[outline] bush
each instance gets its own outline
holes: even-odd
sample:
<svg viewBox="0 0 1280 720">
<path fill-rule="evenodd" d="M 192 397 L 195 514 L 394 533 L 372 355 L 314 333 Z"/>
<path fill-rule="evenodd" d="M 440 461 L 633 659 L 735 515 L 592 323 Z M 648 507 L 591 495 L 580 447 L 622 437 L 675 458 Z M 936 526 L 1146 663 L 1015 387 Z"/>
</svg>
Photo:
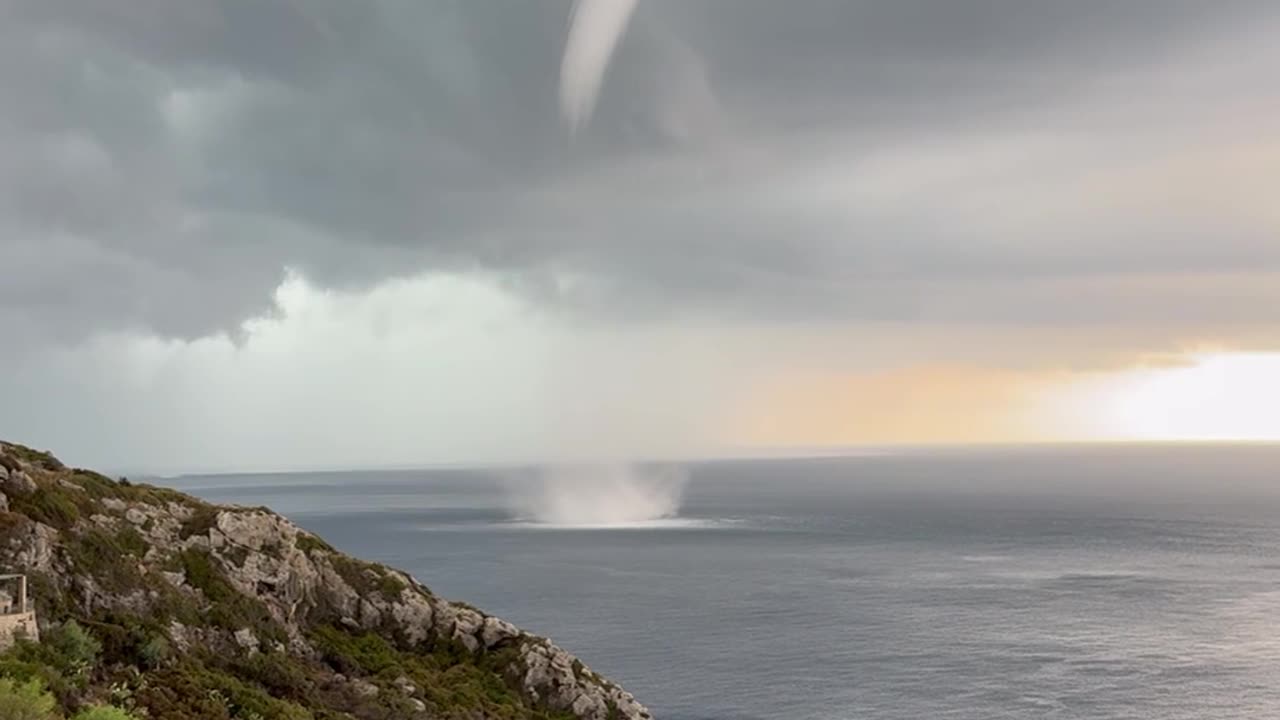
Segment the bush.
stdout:
<svg viewBox="0 0 1280 720">
<path fill-rule="evenodd" d="M 41 642 L 20 639 L 0 657 L 0 675 L 23 680 L 37 679 L 62 702 L 74 699 L 87 685 L 101 650 L 100 642 L 72 619 L 65 623 L 45 629 Z M 6 720 L 7 716 L 0 712 L 0 720 Z"/>
<path fill-rule="evenodd" d="M 93 667 L 102 649 L 102 644 L 74 620 L 69 620 L 58 626 L 46 631 L 41 643 L 56 653 L 61 670 L 73 675 L 83 674 Z"/>
<path fill-rule="evenodd" d="M 114 706 L 106 705 L 97 705 L 81 711 L 72 717 L 72 720 L 136 720 L 134 716 L 122 709 Z"/>
<path fill-rule="evenodd" d="M 4 720 L 53 720 L 56 702 L 52 694 L 46 691 L 42 682 L 34 679 L 19 684 L 10 678 L 0 679 L 0 717 Z"/>
<path fill-rule="evenodd" d="M 40 486 L 33 494 L 17 496 L 10 501 L 10 510 L 27 515 L 32 519 L 57 528 L 68 528 L 74 525 L 81 517 L 80 509 L 68 494 L 69 491 L 54 487 Z"/>
<path fill-rule="evenodd" d="M 381 636 L 371 633 L 355 636 L 329 626 L 324 626 L 317 629 L 313 635 L 312 640 L 324 661 L 337 671 L 345 674 L 366 675 L 373 675 L 398 666 L 401 658 L 399 653 Z"/>
<path fill-rule="evenodd" d="M 155 634 L 148 638 L 144 644 L 139 648 L 138 655 L 144 667 L 148 669 L 156 669 L 164 665 L 171 655 L 171 645 L 163 635 Z"/>
<path fill-rule="evenodd" d="M 310 685 L 306 670 L 299 661 L 283 653 L 271 652 L 259 652 L 237 664 L 236 669 L 239 675 L 256 682 L 268 690 L 274 697 L 299 698 L 305 697 Z"/>
<path fill-rule="evenodd" d="M 181 665 L 150 673 L 148 686 L 138 692 L 135 698 L 140 708 L 146 708 L 148 717 L 220 720 L 250 720 L 255 717 L 264 720 L 312 720 L 311 714 L 295 703 L 273 698 L 261 688 L 219 669 L 189 662 Z"/>
<path fill-rule="evenodd" d="M 72 701 L 77 698 L 87 683 L 87 676 L 69 677 L 56 667 L 57 663 L 51 650 L 43 645 L 26 640 L 21 640 L 0 656 L 0 676 L 20 683 L 35 680 L 52 694 L 60 705 Z M 6 717 L 0 712 L 0 718 Z"/>
</svg>

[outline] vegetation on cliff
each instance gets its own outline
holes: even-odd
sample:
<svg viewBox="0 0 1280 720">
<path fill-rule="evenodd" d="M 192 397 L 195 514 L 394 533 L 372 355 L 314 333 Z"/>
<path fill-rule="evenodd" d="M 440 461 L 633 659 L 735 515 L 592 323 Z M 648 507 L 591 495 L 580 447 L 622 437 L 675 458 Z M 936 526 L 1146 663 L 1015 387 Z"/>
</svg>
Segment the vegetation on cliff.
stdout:
<svg viewBox="0 0 1280 720">
<path fill-rule="evenodd" d="M 10 692 L 51 693 L 53 716 L 92 712 L 97 720 L 128 717 L 263 720 L 348 718 L 643 719 L 650 716 L 630 695 L 548 641 L 464 605 L 443 600 L 403 572 L 350 558 L 266 509 L 214 506 L 173 490 L 112 479 L 88 470 L 67 468 L 49 454 L 0 443 L 0 569 L 27 573 L 42 632 L 40 642 L 21 640 L 0 657 L 0 675 L 10 680 Z"/>
</svg>

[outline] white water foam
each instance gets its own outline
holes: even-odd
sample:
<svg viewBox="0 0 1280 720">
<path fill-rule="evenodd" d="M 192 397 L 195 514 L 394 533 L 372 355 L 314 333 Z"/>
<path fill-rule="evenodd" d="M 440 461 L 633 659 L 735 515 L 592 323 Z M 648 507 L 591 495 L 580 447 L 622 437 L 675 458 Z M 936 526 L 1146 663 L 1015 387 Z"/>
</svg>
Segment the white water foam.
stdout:
<svg viewBox="0 0 1280 720">
<path fill-rule="evenodd" d="M 698 523 L 677 518 L 688 476 L 682 468 L 671 466 L 652 466 L 621 463 L 546 467 L 528 475 L 509 478 L 505 484 L 507 509 L 516 523 L 548 527 L 591 529 L 628 528 L 639 529 L 690 526 Z"/>
</svg>

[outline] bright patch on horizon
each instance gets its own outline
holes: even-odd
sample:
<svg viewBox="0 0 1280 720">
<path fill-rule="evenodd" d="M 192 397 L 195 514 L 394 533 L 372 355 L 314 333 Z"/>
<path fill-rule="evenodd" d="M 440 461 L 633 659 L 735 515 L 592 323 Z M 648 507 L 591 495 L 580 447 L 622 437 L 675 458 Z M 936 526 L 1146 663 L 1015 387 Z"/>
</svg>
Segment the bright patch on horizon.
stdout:
<svg viewBox="0 0 1280 720">
<path fill-rule="evenodd" d="M 1213 353 L 1193 355 L 1190 363 L 1182 366 L 1128 371 L 1103 382 L 1097 390 L 1099 403 L 1098 430 L 1108 437 L 1118 439 L 1170 441 L 1280 441 L 1280 353 Z"/>
</svg>

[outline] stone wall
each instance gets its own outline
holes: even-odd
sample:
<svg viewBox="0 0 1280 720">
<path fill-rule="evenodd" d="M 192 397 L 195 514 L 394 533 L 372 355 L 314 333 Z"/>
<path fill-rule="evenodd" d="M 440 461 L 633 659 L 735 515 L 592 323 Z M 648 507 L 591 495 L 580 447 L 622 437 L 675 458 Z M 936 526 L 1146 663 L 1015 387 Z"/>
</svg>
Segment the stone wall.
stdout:
<svg viewBox="0 0 1280 720">
<path fill-rule="evenodd" d="M 39 640 L 39 634 L 34 611 L 0 616 L 0 652 L 13 645 L 16 638 L 23 637 L 33 640 Z"/>
</svg>

